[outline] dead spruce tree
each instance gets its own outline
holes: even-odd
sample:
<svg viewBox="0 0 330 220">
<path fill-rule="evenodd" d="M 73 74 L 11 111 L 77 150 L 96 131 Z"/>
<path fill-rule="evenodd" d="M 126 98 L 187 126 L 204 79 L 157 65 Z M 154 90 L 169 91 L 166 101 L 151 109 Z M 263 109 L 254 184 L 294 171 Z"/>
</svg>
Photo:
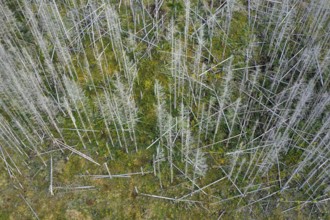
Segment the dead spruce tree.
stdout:
<svg viewBox="0 0 330 220">
<path fill-rule="evenodd" d="M 48 192 L 56 199 L 58 192 L 95 189 L 87 180 L 99 184 L 117 177 L 122 179 L 131 178 L 134 199 L 141 202 L 141 196 L 183 203 L 192 210 L 200 208 L 213 217 L 214 210 L 226 209 L 227 213 L 244 213 L 252 217 L 271 218 L 278 212 L 286 219 L 297 210 L 309 218 L 323 218 L 329 202 L 330 85 L 329 4 L 327 0 L 295 1 L 264 1 L 256 0 L 198 1 L 194 0 L 174 1 L 102 1 L 0 1 L 0 149 L 1 175 L 10 189 L 16 193 L 33 216 L 39 219 L 39 199 L 32 193 L 24 193 L 37 188 L 46 177 Z M 118 185 L 118 195 L 126 195 L 127 190 Z M 103 196 L 99 191 L 94 195 L 98 198 Z M 61 185 L 62 179 L 67 186 Z M 21 204 L 15 201 L 15 207 Z"/>
</svg>

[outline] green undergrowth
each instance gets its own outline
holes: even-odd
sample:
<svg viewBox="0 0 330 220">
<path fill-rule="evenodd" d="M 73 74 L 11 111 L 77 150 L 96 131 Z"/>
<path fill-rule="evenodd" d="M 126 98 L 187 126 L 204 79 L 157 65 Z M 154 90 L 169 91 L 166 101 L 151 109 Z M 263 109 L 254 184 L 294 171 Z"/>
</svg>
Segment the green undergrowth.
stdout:
<svg viewBox="0 0 330 220">
<path fill-rule="evenodd" d="M 252 58 L 255 63 L 246 63 L 246 50 L 253 39 L 249 38 L 262 30 L 250 30 L 247 11 L 240 9 L 233 12 L 229 30 L 218 29 L 212 34 L 206 31 L 203 32 L 205 42 L 201 50 L 200 64 L 194 66 L 196 51 L 199 47 L 197 26 L 203 26 L 202 21 L 192 12 L 194 20 L 188 30 L 188 47 L 181 50 L 182 54 L 185 58 L 180 67 L 186 71 L 183 76 L 185 82 L 175 98 L 173 86 L 178 78 L 172 75 L 171 65 L 172 59 L 172 46 L 165 36 L 169 30 L 165 28 L 162 34 L 156 42 L 158 46 L 151 49 L 147 43 L 137 38 L 133 47 L 120 54 L 107 35 L 94 42 L 90 34 L 85 34 L 75 50 L 70 51 L 71 60 L 66 61 L 68 65 L 63 67 L 57 51 L 53 53 L 54 46 L 48 48 L 57 71 L 79 85 L 82 101 L 67 103 L 73 107 L 72 115 L 64 110 L 59 112 L 55 119 L 59 127 L 49 126 L 53 137 L 47 137 L 38 147 L 42 150 L 40 154 L 20 155 L 8 151 L 8 155 L 14 155 L 16 161 L 23 156 L 26 163 L 20 162 L 19 166 L 22 174 L 12 177 L 3 164 L 0 171 L 0 219 L 33 219 L 35 214 L 41 219 L 219 219 L 289 219 L 293 216 L 301 220 L 306 214 L 299 199 L 304 200 L 301 191 L 288 190 L 289 194 L 280 192 L 281 186 L 277 179 L 287 180 L 292 173 L 287 168 L 292 168 L 300 161 L 303 151 L 293 147 L 282 155 L 283 163 L 278 167 L 274 166 L 265 173 L 253 170 L 250 176 L 245 176 L 236 167 L 231 171 L 238 171 L 235 177 L 236 185 L 226 177 L 234 161 L 239 165 L 255 157 L 264 156 L 259 152 L 253 152 L 236 158 L 228 154 L 240 147 L 244 150 L 247 141 L 240 137 L 225 141 L 230 136 L 257 136 L 265 132 L 257 127 L 255 132 L 250 124 L 242 135 L 241 128 L 242 124 L 236 123 L 229 130 L 227 123 L 234 119 L 236 101 L 247 103 L 252 100 L 241 92 L 239 83 L 244 75 L 243 67 L 258 64 L 262 66 L 270 61 L 265 52 L 271 46 L 265 45 L 263 50 L 251 49 L 259 53 Z M 202 110 L 207 111 L 209 107 L 214 115 L 220 107 L 217 98 L 223 95 L 227 71 L 233 71 L 233 78 L 229 85 L 229 95 L 225 98 L 224 105 L 232 104 L 224 110 L 224 116 L 216 133 L 214 125 L 210 125 L 210 132 L 200 134 L 200 143 L 190 144 L 193 149 L 201 148 L 206 155 L 208 170 L 204 176 L 196 178 L 196 186 L 184 176 L 185 164 L 182 158 L 183 141 L 179 131 L 173 146 L 174 176 L 171 180 L 172 171 L 169 163 L 161 162 L 154 166 L 154 160 L 158 146 L 164 147 L 165 154 L 169 154 L 166 141 L 159 137 L 159 128 L 157 124 L 157 99 L 154 88 L 157 81 L 164 91 L 164 111 L 168 114 L 166 119 L 180 118 L 180 103 L 190 107 L 187 123 L 189 123 L 192 136 L 197 136 L 201 126 L 199 116 Z M 105 91 L 116 92 L 116 79 L 122 80 L 124 87 L 128 90 L 128 83 L 120 59 L 116 55 L 134 61 L 137 73 L 131 88 L 131 94 L 137 109 L 137 120 L 135 128 L 136 144 L 129 138 L 128 125 L 124 125 L 122 133 L 118 134 L 116 122 L 105 120 L 98 102 L 105 102 Z M 170 16 L 162 25 L 169 26 L 172 19 L 177 23 L 175 38 L 184 48 L 184 7 L 182 2 L 168 1 L 159 12 Z M 122 34 L 123 44 L 129 47 L 127 30 L 144 29 L 142 22 L 134 24 L 126 4 L 117 10 L 124 30 Z M 54 140 L 62 142 L 91 157 L 98 165 L 55 143 Z M 149 26 L 136 35 L 151 41 L 157 35 Z M 204 6 L 212 2 L 219 7 L 222 1 L 192 1 L 192 9 Z M 269 114 L 251 113 L 250 121 L 263 121 L 268 118 Z M 46 66 L 45 53 L 39 48 L 34 48 L 42 66 Z M 28 26 L 22 25 L 20 32 L 30 41 L 34 42 Z M 53 189 L 54 195 L 50 195 L 50 160 L 53 160 Z M 256 81 L 269 89 L 272 85 L 272 80 L 263 78 Z M 256 96 L 263 100 L 271 96 L 262 90 Z M 296 206 L 291 213 L 282 213 L 283 209 L 289 208 L 292 202 Z M 47 85 L 46 89 L 53 95 L 57 92 L 54 85 Z M 66 95 L 60 93 L 59 103 L 65 107 Z M 222 180 L 203 190 L 199 190 L 197 186 L 206 186 L 222 178 Z M 274 200 L 263 203 L 257 199 L 274 196 Z M 192 166 L 185 169 L 189 177 L 194 173 Z M 24 21 L 24 16 L 17 12 L 15 15 L 20 22 Z M 121 146 L 122 139 L 127 140 L 127 150 Z M 21 134 L 22 142 L 29 146 L 29 141 Z M 46 74 L 40 78 L 45 81 L 52 78 Z M 297 182 L 302 181 L 298 173 L 293 179 Z M 265 105 L 272 109 L 271 97 Z M 10 119 L 6 112 L 0 109 L 0 114 Z M 245 208 L 252 203 L 253 207 L 249 213 Z M 151 13 L 154 5 L 146 1 Z M 60 13 L 64 18 L 67 11 L 63 8 Z M 193 97 L 200 93 L 201 99 L 196 101 Z M 300 141 L 300 148 L 306 148 L 306 143 Z M 312 129 L 318 130 L 322 126 L 321 122 Z M 89 131 L 80 131 L 75 129 L 85 127 Z M 216 121 L 216 115 L 206 120 Z M 242 193 L 256 191 L 256 195 Z M 206 89 L 201 83 L 212 87 Z M 261 72 L 265 71 L 266 67 L 260 67 Z M 321 188 L 327 188 L 326 184 L 322 183 Z M 141 32 L 149 33 L 146 38 Z M 180 196 L 190 201 L 180 200 Z M 272 195 L 265 189 L 271 189 Z M 191 191 L 198 191 L 191 196 Z M 271 210 L 264 214 L 264 209 Z M 103 178 L 95 178 L 101 174 Z M 223 61 L 222 65 L 214 66 Z M 115 176 L 120 174 L 129 176 Z M 254 182 L 250 184 L 252 177 Z"/>
</svg>

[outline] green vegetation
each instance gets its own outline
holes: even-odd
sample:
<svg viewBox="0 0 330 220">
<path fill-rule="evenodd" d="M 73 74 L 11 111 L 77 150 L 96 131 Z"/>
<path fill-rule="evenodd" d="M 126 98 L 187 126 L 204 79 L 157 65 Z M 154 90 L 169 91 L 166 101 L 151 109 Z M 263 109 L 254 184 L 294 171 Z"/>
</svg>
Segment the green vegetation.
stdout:
<svg viewBox="0 0 330 220">
<path fill-rule="evenodd" d="M 0 91 L 0 219 L 262 219 L 327 219 L 329 215 L 330 102 L 329 41 L 329 5 L 326 0 L 310 1 L 270 1 L 208 0 L 86 1 L 82 0 L 50 1 L 17 1 L 1 1 L 0 10 Z"/>
</svg>

